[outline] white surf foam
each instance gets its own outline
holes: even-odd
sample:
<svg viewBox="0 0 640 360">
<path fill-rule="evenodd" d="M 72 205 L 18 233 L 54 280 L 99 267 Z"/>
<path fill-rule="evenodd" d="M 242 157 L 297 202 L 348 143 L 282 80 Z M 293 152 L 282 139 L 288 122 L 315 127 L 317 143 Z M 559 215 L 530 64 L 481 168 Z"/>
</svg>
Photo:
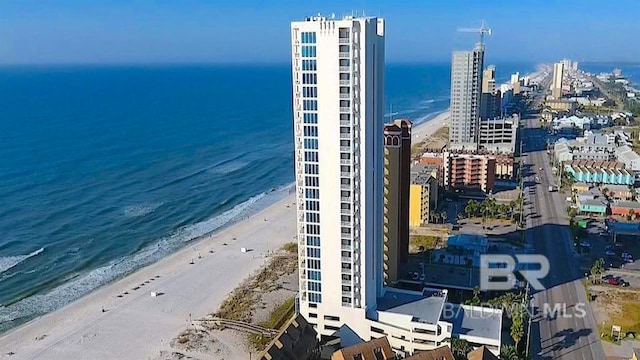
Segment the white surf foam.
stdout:
<svg viewBox="0 0 640 360">
<path fill-rule="evenodd" d="M 222 175 L 237 171 L 249 165 L 249 162 L 237 161 L 231 161 L 233 162 L 225 163 L 223 164 L 215 167 L 209 170 L 211 174 L 215 174 Z"/>
<path fill-rule="evenodd" d="M 226 226 L 243 219 L 278 201 L 291 192 L 294 185 L 293 183 L 274 190 L 257 195 L 223 213 L 204 221 L 178 229 L 172 234 L 144 248 L 131 256 L 118 259 L 105 266 L 92 270 L 85 274 L 72 277 L 70 281 L 66 282 L 47 293 L 31 296 L 4 307 L 0 303 L 0 332 L 16 325 L 11 323 L 20 319 L 29 319 L 52 311 L 61 307 L 101 286 L 106 284 L 137 269 L 152 263 L 170 254 L 187 243 L 216 231 Z"/>
<path fill-rule="evenodd" d="M 14 267 L 25 260 L 34 256 L 38 255 L 44 251 L 44 247 L 39 249 L 31 253 L 26 255 L 22 255 L 5 257 L 0 257 L 0 274 Z"/>
<path fill-rule="evenodd" d="M 141 217 L 153 212 L 159 207 L 165 203 L 163 202 L 156 203 L 132 205 L 124 207 L 123 212 L 126 217 Z"/>
</svg>

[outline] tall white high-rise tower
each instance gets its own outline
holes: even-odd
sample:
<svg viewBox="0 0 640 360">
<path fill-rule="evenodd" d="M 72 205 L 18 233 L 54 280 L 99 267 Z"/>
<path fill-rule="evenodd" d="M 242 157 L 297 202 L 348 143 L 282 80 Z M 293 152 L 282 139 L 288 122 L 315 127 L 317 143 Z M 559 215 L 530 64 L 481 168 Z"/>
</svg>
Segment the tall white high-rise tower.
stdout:
<svg viewBox="0 0 640 360">
<path fill-rule="evenodd" d="M 451 95 L 450 101 L 451 107 L 450 144 L 450 149 L 461 150 L 477 150 L 478 146 L 481 95 L 482 87 L 482 78 L 484 55 L 484 46 L 481 42 L 471 51 L 454 51 L 452 58 Z"/>
<path fill-rule="evenodd" d="M 564 65 L 564 59 L 563 62 L 555 63 L 554 66 L 553 79 L 551 87 L 552 95 L 555 99 L 561 99 L 563 91 L 562 87 L 562 83 L 563 79 L 565 66 Z"/>
<path fill-rule="evenodd" d="M 343 323 L 359 333 L 368 333 L 367 314 L 375 312 L 377 296 L 382 295 L 383 183 L 383 155 L 385 24 L 383 19 L 374 17 L 348 17 L 338 19 L 315 16 L 291 23 L 293 90 L 293 111 L 295 139 L 295 161 L 300 279 L 300 311 L 317 329 L 318 333 L 326 335 L 333 334 Z"/>
</svg>

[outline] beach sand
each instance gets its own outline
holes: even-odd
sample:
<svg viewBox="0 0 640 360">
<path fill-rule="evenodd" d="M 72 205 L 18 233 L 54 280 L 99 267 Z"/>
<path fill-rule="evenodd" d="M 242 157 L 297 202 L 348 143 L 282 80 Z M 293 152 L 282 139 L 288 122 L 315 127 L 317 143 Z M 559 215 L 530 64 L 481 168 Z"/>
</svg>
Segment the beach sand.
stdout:
<svg viewBox="0 0 640 360">
<path fill-rule="evenodd" d="M 169 341 L 186 328 L 191 318 L 196 319 L 216 311 L 223 300 L 241 282 L 262 267 L 268 259 L 265 254 L 295 240 L 295 195 L 292 194 L 251 217 L 181 250 L 116 282 L 103 287 L 80 299 L 54 312 L 38 318 L 3 335 L 0 339 L 0 358 L 23 359 L 146 359 L 157 356 L 160 350 L 169 350 Z M 152 297 L 150 292 L 158 292 L 160 296 Z M 244 253 L 240 251 L 242 247 L 251 250 Z"/>
<path fill-rule="evenodd" d="M 278 250 L 285 244 L 295 240 L 295 196 L 290 194 L 280 201 L 245 220 L 228 227 L 122 279 L 103 287 L 80 299 L 58 310 L 27 323 L 0 336 L 0 359 L 93 359 L 141 359 L 158 358 L 161 353 L 172 353 L 170 342 L 190 325 L 192 319 L 198 319 L 215 312 L 230 292 L 262 267 L 268 260 L 268 253 Z M 415 126 L 413 130 L 414 142 L 419 141 L 445 124 L 448 119 L 448 111 L 431 120 Z M 237 342 L 232 338 L 228 347 L 237 347 Z M 150 292 L 157 292 L 158 296 L 152 297 Z M 241 252 L 241 248 L 247 248 L 249 252 Z"/>
<path fill-rule="evenodd" d="M 448 126 L 450 119 L 450 111 L 446 110 L 433 118 L 426 122 L 421 123 L 413 127 L 412 132 L 412 144 L 414 145 L 424 140 L 428 136 L 432 134 L 436 131 L 443 126 Z"/>
</svg>

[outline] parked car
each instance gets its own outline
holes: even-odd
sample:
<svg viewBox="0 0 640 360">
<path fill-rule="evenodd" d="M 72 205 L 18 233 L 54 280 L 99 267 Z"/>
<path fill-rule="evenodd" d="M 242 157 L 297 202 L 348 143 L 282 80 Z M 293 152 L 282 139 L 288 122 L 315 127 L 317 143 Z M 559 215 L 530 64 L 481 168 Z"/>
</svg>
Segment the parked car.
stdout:
<svg viewBox="0 0 640 360">
<path fill-rule="evenodd" d="M 612 277 L 608 279 L 608 283 L 611 285 L 617 285 L 615 286 L 619 285 L 619 280 L 617 278 L 613 277 Z"/>
<path fill-rule="evenodd" d="M 626 281 L 622 281 L 621 284 L 622 287 L 628 287 L 631 285 Z"/>
<path fill-rule="evenodd" d="M 608 281 L 610 279 L 614 277 L 612 274 L 608 274 L 603 276 L 602 275 L 602 280 Z"/>
<path fill-rule="evenodd" d="M 425 281 L 426 277 L 426 275 L 424 274 L 420 274 L 419 279 L 421 281 Z"/>
<path fill-rule="evenodd" d="M 611 250 L 607 250 L 606 252 L 605 250 L 605 255 L 609 257 L 611 257 L 615 256 L 615 252 Z"/>
<path fill-rule="evenodd" d="M 418 280 L 419 276 L 420 275 L 416 272 L 415 271 L 412 275 L 412 280 Z"/>
<path fill-rule="evenodd" d="M 583 247 L 591 247 L 591 244 L 590 243 L 586 241 L 582 241 L 581 243 L 580 241 L 580 245 Z"/>
</svg>

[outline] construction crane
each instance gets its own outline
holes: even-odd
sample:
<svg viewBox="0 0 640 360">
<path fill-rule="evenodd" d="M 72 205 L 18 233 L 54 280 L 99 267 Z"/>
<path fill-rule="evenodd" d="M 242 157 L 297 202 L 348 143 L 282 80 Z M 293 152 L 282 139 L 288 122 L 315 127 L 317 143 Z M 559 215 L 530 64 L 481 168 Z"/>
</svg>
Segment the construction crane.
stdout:
<svg viewBox="0 0 640 360">
<path fill-rule="evenodd" d="M 470 32 L 479 33 L 480 35 L 480 44 L 484 44 L 484 38 L 485 34 L 490 35 L 491 35 L 492 31 L 490 28 L 488 28 L 484 20 L 482 20 L 481 27 L 479 28 L 458 28 L 457 31 L 460 32 Z"/>
</svg>

